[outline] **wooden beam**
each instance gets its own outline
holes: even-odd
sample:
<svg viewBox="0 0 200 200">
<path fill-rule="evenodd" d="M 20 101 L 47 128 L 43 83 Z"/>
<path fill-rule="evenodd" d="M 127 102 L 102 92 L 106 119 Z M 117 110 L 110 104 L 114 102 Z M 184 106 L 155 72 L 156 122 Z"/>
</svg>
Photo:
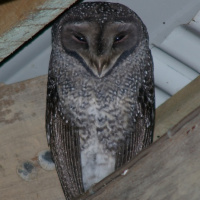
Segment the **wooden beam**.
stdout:
<svg viewBox="0 0 200 200">
<path fill-rule="evenodd" d="M 154 133 L 154 141 L 168 131 L 174 126 L 182 119 L 186 117 L 189 113 L 196 109 L 200 104 L 200 76 L 199 76 L 189 84 L 186 86 L 181 90 L 174 95 L 163 104 L 157 108 L 156 113 L 156 123 Z"/>
<path fill-rule="evenodd" d="M 64 200 L 63 193 L 55 170 L 53 171 L 45 171 L 38 165 L 37 158 L 37 154 L 44 149 L 48 149 L 45 131 L 45 118 L 46 88 L 47 76 L 40 77 L 10 85 L 6 85 L 0 84 L 0 199 L 13 200 L 19 199 L 22 200 Z M 166 192 L 173 190 L 174 184 L 172 183 L 170 189 L 170 184 L 176 174 L 173 173 L 173 170 L 182 175 L 184 175 L 183 170 L 185 163 L 187 167 L 186 175 L 189 177 L 183 176 L 186 182 L 191 184 L 192 181 L 188 182 L 187 180 L 198 174 L 190 174 L 189 167 L 194 167 L 189 165 L 194 160 L 186 159 L 184 164 L 181 156 L 185 153 L 191 156 L 187 151 L 194 153 L 195 163 L 199 160 L 195 156 L 199 149 L 195 146 L 196 143 L 191 143 L 194 148 L 190 147 L 188 141 L 194 142 L 192 136 L 196 134 L 190 134 L 175 134 L 170 140 L 166 135 L 153 144 L 150 148 L 138 155 L 131 163 L 134 163 L 133 167 L 134 181 L 136 176 L 138 188 L 132 190 L 133 194 L 136 189 L 147 196 L 156 195 L 158 191 L 164 191 L 164 186 L 168 184 Z M 200 92 L 199 88 L 200 82 L 200 77 L 199 77 L 183 89 L 158 108 L 156 114 L 155 138 L 162 135 L 169 130 L 170 137 L 174 130 L 170 129 L 182 119 L 186 117 L 189 113 L 200 105 Z M 17 175 L 17 168 L 23 161 L 29 161 L 33 163 L 37 172 L 35 178 L 31 181 L 25 181 Z M 102 199 L 106 199 L 106 196 L 103 196 L 103 191 L 113 187 L 113 181 L 103 188 L 101 184 L 94 187 L 99 188 L 102 193 Z M 151 180 L 151 185 L 142 191 L 139 187 L 142 185 L 143 181 L 148 181 L 144 184 L 150 183 L 146 176 L 150 176 Z M 171 158 L 178 167 L 170 171 L 166 169 L 165 165 L 171 169 L 172 165 Z M 111 175 L 112 179 L 120 175 L 121 176 L 123 169 Z M 144 170 L 140 172 L 140 178 L 136 173 L 144 164 L 146 163 Z M 166 178 L 156 182 L 156 176 Z M 178 176 L 179 182 L 174 178 L 176 184 L 184 181 Z M 128 182 L 128 188 L 135 182 L 131 179 L 134 182 Z M 184 193 L 183 185 L 180 185 L 181 192 Z M 127 177 L 131 178 L 132 173 L 128 172 Z M 124 169 L 131 167 L 129 163 Z M 196 172 L 197 168 L 196 164 L 194 164 Z M 195 136 L 197 142 L 199 138 Z M 161 174 L 165 171 L 169 173 Z M 120 186 L 122 191 L 124 186 Z M 173 148 L 177 145 L 177 149 Z M 179 169 L 183 164 L 183 168 Z M 163 186 L 162 181 L 165 183 Z M 187 185 L 185 187 L 187 190 Z"/>
<path fill-rule="evenodd" d="M 0 62 L 12 53 L 25 42 L 28 40 L 50 22 L 53 20 L 72 4 L 77 0 L 53 0 L 55 1 L 47 0 L 8 0 L 6 1 L 0 2 L 0 58 Z"/>
</svg>

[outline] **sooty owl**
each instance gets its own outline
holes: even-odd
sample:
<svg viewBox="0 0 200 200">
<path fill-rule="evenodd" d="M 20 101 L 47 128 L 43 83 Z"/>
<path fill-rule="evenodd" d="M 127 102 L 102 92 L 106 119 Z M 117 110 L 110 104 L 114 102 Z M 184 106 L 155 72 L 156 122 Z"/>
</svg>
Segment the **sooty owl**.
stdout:
<svg viewBox="0 0 200 200">
<path fill-rule="evenodd" d="M 148 34 L 145 26 L 139 17 L 131 10 L 123 5 L 116 3 L 94 2 L 89 2 L 75 5 L 63 14 L 54 25 L 52 29 L 52 50 L 48 76 L 46 121 L 47 139 L 51 149 L 56 168 L 66 199 L 70 199 L 79 195 L 134 157 L 140 151 L 152 143 L 154 122 L 154 98 L 153 65 L 151 53 L 148 46 Z"/>
</svg>

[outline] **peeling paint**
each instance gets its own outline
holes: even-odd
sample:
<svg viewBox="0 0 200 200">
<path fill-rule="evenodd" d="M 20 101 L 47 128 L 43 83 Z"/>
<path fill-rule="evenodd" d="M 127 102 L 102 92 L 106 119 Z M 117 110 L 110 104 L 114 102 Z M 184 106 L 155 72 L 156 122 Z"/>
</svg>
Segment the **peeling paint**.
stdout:
<svg viewBox="0 0 200 200">
<path fill-rule="evenodd" d="M 24 43 L 24 42 L 28 40 L 39 31 L 47 24 L 54 19 L 72 4 L 76 2 L 75 0 L 71 0 L 65 1 L 67 0 L 57 1 L 59 0 L 52 2 L 53 1 L 48 1 L 37 7 L 32 9 L 32 13 L 28 13 L 30 14 L 24 20 L 20 22 L 20 19 L 19 21 L 15 26 L 8 31 L 3 33 L 0 38 L 0 44 L 6 44 L 4 43 L 10 44 L 5 47 L 1 47 L 0 50 L 0 61 L 1 61 L 6 57 L 8 56 Z"/>
</svg>

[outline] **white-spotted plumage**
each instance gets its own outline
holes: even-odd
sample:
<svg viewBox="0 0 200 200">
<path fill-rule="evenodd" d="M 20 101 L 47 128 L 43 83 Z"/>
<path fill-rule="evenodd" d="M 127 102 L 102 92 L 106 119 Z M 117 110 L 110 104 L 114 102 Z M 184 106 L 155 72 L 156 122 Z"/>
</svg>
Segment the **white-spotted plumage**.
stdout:
<svg viewBox="0 0 200 200">
<path fill-rule="evenodd" d="M 46 117 L 47 137 L 53 156 L 58 174 L 66 199 L 71 199 L 79 195 L 85 191 L 131 159 L 144 148 L 151 144 L 153 136 L 154 116 L 154 94 L 153 71 L 153 63 L 150 51 L 148 45 L 148 36 L 146 28 L 138 16 L 131 10 L 121 4 L 97 2 L 89 2 L 75 5 L 60 17 L 53 27 L 52 33 L 53 39 L 52 51 L 49 70 L 47 92 L 47 106 Z"/>
</svg>

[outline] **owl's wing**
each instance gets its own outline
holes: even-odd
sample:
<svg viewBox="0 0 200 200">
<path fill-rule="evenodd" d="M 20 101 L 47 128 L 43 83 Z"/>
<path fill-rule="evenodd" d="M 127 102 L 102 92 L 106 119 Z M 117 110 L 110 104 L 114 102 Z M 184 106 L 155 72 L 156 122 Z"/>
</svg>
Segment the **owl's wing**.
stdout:
<svg viewBox="0 0 200 200">
<path fill-rule="evenodd" d="M 155 116 L 155 96 L 154 92 L 153 69 L 153 63 L 151 59 L 149 60 L 146 60 L 145 64 L 146 63 L 150 63 L 150 65 L 145 66 L 141 72 L 142 73 L 141 77 L 143 77 L 143 82 L 140 86 L 138 92 L 137 101 L 136 103 L 134 115 L 132 117 L 132 128 L 133 130 L 131 134 L 126 137 L 125 141 L 121 142 L 118 146 L 119 146 L 119 148 L 116 154 L 116 163 L 115 167 L 116 169 L 120 167 L 125 163 L 131 159 L 136 155 L 143 149 L 151 144 L 153 141 L 154 120 Z M 149 52 L 149 57 L 151 58 L 151 54 Z"/>
<path fill-rule="evenodd" d="M 82 177 L 81 170 L 80 152 L 79 137 L 79 133 L 78 128 L 74 127 L 69 119 L 68 121 L 62 119 L 59 109 L 59 97 L 57 91 L 55 80 L 49 74 L 47 89 L 47 94 L 46 117 L 46 125 L 47 139 L 50 146 L 58 175 L 65 195 L 66 199 L 70 199 L 73 197 L 79 196 L 83 191 Z"/>
</svg>

